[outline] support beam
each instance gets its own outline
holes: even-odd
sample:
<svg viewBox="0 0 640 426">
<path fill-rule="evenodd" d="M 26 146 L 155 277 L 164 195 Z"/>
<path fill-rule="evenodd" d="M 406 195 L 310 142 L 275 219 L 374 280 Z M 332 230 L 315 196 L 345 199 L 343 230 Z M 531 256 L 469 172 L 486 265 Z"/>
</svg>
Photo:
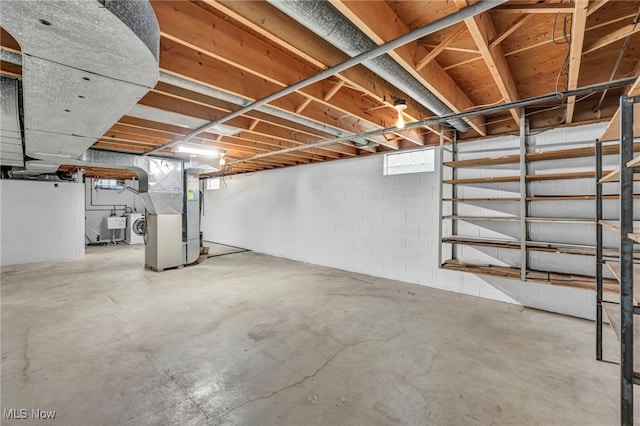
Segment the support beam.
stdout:
<svg viewBox="0 0 640 426">
<path fill-rule="evenodd" d="M 161 42 L 164 58 L 161 55 L 161 62 L 167 63 L 172 55 L 186 54 L 187 49 L 197 51 L 197 64 L 204 63 L 203 54 L 219 62 L 216 67 L 228 71 L 216 75 L 217 84 L 226 88 L 235 84 L 239 87 L 246 87 L 242 83 L 242 79 L 253 80 L 253 98 L 268 96 L 302 80 L 314 76 L 316 70 L 293 58 L 229 22 L 203 10 L 193 3 L 160 1 L 152 4 L 160 25 L 162 37 Z M 324 99 L 325 92 L 320 81 L 301 88 L 295 92 L 327 106 L 340 109 L 342 113 L 352 116 L 368 128 L 382 128 L 381 123 L 394 121 L 394 114 L 385 109 L 379 109 L 367 114 L 353 103 L 351 98 L 345 93 L 335 94 L 331 102 Z M 368 98 L 361 101 L 368 102 L 373 106 L 379 106 Z M 236 53 L 242 49 L 242 56 Z M 300 114 L 306 118 L 312 118 L 304 114 Z"/>
<path fill-rule="evenodd" d="M 587 15 L 589 0 L 575 0 L 575 6 L 572 20 L 571 35 L 570 51 L 567 90 L 571 90 L 577 88 L 578 81 L 580 70 Z M 571 97 L 567 99 L 566 118 L 566 124 L 572 124 L 575 105 L 575 97 Z"/>
<path fill-rule="evenodd" d="M 343 80 L 339 80 L 329 92 L 324 96 L 324 101 L 328 101 L 345 85 L 345 81 Z"/>
<path fill-rule="evenodd" d="M 526 23 L 534 15 L 529 14 L 523 15 L 518 17 L 503 33 L 495 37 L 490 41 L 489 45 L 489 49 L 491 49 L 498 45 L 510 35 Z"/>
<path fill-rule="evenodd" d="M 587 12 L 587 16 L 590 16 L 602 7 L 606 5 L 609 1 L 610 0 L 592 0 L 588 8 Z"/>
<path fill-rule="evenodd" d="M 204 3 L 245 26 L 266 39 L 283 50 L 290 52 L 317 68 L 322 70 L 346 60 L 348 56 L 310 32 L 301 25 L 265 2 L 256 2 L 225 0 L 204 0 Z M 391 94 L 404 97 L 404 94 L 397 93 L 397 89 L 371 71 L 360 64 L 339 73 L 335 76 L 345 81 L 347 85 L 361 92 L 371 99 L 382 104 L 393 106 L 388 100 Z M 421 105 L 410 103 L 405 111 L 406 116 L 412 121 L 417 121 L 434 115 Z M 446 141 L 451 139 L 445 136 Z"/>
<path fill-rule="evenodd" d="M 466 94 L 442 68 L 436 61 L 429 61 L 418 72 L 415 68 L 415 58 L 424 56 L 418 50 L 423 49 L 417 42 L 412 42 L 387 53 L 408 72 L 435 95 L 454 112 L 462 112 L 475 106 Z M 363 32 L 377 44 L 383 44 L 393 39 L 409 32 L 409 28 L 396 15 L 389 5 L 385 2 L 370 2 L 335 0 L 329 0 L 338 10 L 348 18 Z M 468 124 L 482 136 L 486 135 L 484 119 L 467 120 Z M 380 16 L 389 17 L 381 20 Z"/>
<path fill-rule="evenodd" d="M 464 25 L 460 25 L 459 28 L 446 38 L 416 63 L 415 70 L 420 72 L 427 64 L 433 60 L 454 41 L 459 35 L 463 33 L 465 29 Z"/>
<path fill-rule="evenodd" d="M 617 41 L 621 40 L 630 35 L 640 32 L 640 25 L 629 24 L 619 29 L 609 33 L 594 41 L 589 44 L 584 48 L 583 55 L 586 55 L 590 53 L 605 47 Z"/>
<path fill-rule="evenodd" d="M 489 47 L 489 40 L 496 38 L 496 31 L 489 14 L 485 13 L 470 18 L 464 19 L 467 27 L 482 54 L 492 76 L 497 86 L 499 91 L 506 103 L 514 102 L 519 99 L 516 85 L 505 58 L 504 54 L 500 45 L 496 45 L 493 49 Z M 455 0 L 455 3 L 460 10 L 468 6 L 467 0 Z M 516 123 L 520 124 L 519 119 L 519 109 L 512 109 L 510 112 Z"/>
<path fill-rule="evenodd" d="M 548 4 L 540 3 L 542 4 L 530 5 L 506 5 L 496 8 L 496 12 L 506 13 L 529 14 L 570 14 L 574 12 L 574 8 L 570 3 Z"/>
</svg>

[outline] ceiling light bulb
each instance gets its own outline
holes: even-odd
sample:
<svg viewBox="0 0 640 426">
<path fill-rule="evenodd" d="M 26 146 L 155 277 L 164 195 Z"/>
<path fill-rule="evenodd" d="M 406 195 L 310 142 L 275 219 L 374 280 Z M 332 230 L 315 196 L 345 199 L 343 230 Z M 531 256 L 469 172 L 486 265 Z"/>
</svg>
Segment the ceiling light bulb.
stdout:
<svg viewBox="0 0 640 426">
<path fill-rule="evenodd" d="M 219 164 L 222 168 L 226 163 L 226 161 L 224 157 L 221 157 L 219 161 Z"/>
<path fill-rule="evenodd" d="M 396 126 L 399 130 L 400 129 L 404 128 L 405 124 L 404 118 L 403 115 L 403 111 L 407 108 L 406 101 L 403 99 L 395 98 L 394 101 L 394 107 L 397 111 L 398 115 Z"/>
<path fill-rule="evenodd" d="M 396 125 L 396 127 L 400 129 L 404 128 L 405 124 L 405 122 L 401 110 L 398 110 L 398 117 Z"/>
</svg>

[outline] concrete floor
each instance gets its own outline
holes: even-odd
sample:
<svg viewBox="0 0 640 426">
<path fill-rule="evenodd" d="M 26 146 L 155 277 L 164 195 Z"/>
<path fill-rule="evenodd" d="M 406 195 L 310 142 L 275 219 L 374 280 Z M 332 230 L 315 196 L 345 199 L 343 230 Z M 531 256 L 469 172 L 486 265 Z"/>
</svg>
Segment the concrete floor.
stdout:
<svg viewBox="0 0 640 426">
<path fill-rule="evenodd" d="M 594 361 L 592 322 L 402 283 L 247 252 L 211 258 L 199 266 L 156 273 L 143 269 L 144 248 L 122 245 L 88 248 L 85 259 L 3 267 L 1 287 L 2 363 L 2 408 L 56 410 L 55 421 L 14 420 L 2 424 L 117 425 L 201 425 L 205 424 L 262 425 L 457 425 L 470 424 L 529 425 L 618 425 L 618 366 Z"/>
</svg>

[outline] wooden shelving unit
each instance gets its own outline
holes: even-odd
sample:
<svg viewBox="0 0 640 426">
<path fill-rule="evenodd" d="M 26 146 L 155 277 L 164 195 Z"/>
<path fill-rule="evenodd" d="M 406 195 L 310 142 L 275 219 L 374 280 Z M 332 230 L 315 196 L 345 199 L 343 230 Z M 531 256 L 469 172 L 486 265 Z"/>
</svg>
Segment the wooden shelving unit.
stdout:
<svg viewBox="0 0 640 426">
<path fill-rule="evenodd" d="M 440 221 L 450 221 L 450 235 L 442 236 L 439 257 L 442 268 L 530 281 L 538 274 L 551 273 L 550 271 L 532 270 L 529 252 L 555 253 L 560 255 L 587 256 L 595 257 L 597 253 L 595 245 L 581 246 L 558 242 L 533 241 L 529 238 L 530 228 L 542 233 L 540 226 L 533 228 L 533 224 L 545 225 L 582 226 L 597 227 L 596 217 L 570 217 L 550 214 L 548 218 L 530 214 L 535 211 L 531 203 L 548 202 L 580 202 L 596 200 L 596 194 L 585 193 L 563 194 L 533 193 L 532 183 L 578 179 L 596 179 L 596 171 L 585 170 L 585 161 L 571 163 L 572 159 L 595 158 L 597 145 L 601 155 L 619 155 L 620 147 L 614 144 L 603 146 L 591 141 L 584 141 L 584 146 L 558 149 L 536 145 L 536 152 L 529 152 L 528 124 L 524 118 L 521 123 L 519 154 L 502 155 L 459 159 L 455 137 L 449 149 L 443 149 L 442 169 L 450 170 L 441 176 L 441 185 L 449 185 L 450 191 L 441 198 Z M 458 246 L 486 247 L 520 251 L 520 262 L 506 269 L 493 265 L 472 265 L 468 262 L 463 265 L 459 263 Z M 457 231 L 469 226 L 458 224 L 464 222 L 482 228 L 495 229 L 499 223 L 520 224 L 520 237 L 511 241 L 465 236 Z M 579 280 L 566 279 L 555 279 L 552 284 L 576 287 L 575 282 L 582 283 L 582 288 L 596 288 L 595 276 L 582 275 Z M 532 163 L 561 160 L 568 165 L 562 172 L 547 172 L 543 164 L 534 168 Z M 509 164 L 517 164 L 518 168 L 505 176 L 486 176 L 488 169 L 502 169 Z M 611 248 L 602 249 L 608 259 L 617 259 L 619 251 Z M 498 210 L 493 205 L 511 206 L 502 210 L 505 214 L 496 214 L 492 211 L 484 216 L 482 209 Z M 457 175 L 460 169 L 481 170 L 482 176 L 473 176 L 474 172 L 470 171 L 462 178 Z M 619 200 L 619 194 L 601 194 L 601 200 Z M 503 183 L 519 183 L 519 193 L 513 194 L 515 187 L 499 186 Z M 451 248 L 451 255 L 444 259 L 442 243 Z M 465 186 L 482 185 L 482 189 L 476 191 Z M 640 151 L 640 142 L 632 145 L 633 151 Z M 534 259 L 537 269 L 542 269 L 538 257 Z M 549 279 L 537 279 L 536 282 L 549 283 Z M 443 214 L 444 209 L 441 203 L 447 203 L 447 213 Z M 571 171 L 571 164 L 576 164 L 577 171 Z M 607 170 L 605 174 L 615 174 L 616 170 Z M 615 286 L 613 281 L 608 284 L 613 291 Z M 464 192 L 458 191 L 457 187 L 464 187 Z M 511 255 L 508 263 L 516 261 Z M 466 207 L 465 203 L 479 205 Z M 484 206 L 479 203 L 496 203 Z M 485 257 L 494 255 L 485 252 Z M 445 159 L 445 150 L 449 158 Z M 511 225 L 512 233 L 515 228 Z"/>
</svg>

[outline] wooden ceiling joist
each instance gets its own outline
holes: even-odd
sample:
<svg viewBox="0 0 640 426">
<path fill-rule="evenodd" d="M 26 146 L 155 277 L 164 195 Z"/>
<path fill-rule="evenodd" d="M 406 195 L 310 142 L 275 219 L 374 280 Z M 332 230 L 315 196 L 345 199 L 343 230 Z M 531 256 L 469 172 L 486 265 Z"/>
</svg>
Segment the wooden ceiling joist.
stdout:
<svg viewBox="0 0 640 426">
<path fill-rule="evenodd" d="M 501 47 L 497 45 L 492 48 L 489 47 L 489 41 L 496 37 L 496 31 L 489 14 L 482 14 L 464 20 L 467 27 L 483 56 L 485 62 L 503 98 L 505 103 L 513 102 L 519 99 L 517 88 Z M 462 9 L 468 6 L 467 0 L 455 0 L 457 7 Z M 511 108 L 510 113 L 519 126 L 519 111 Z"/>
<path fill-rule="evenodd" d="M 256 2 L 216 0 L 203 0 L 208 6 L 240 23 L 271 42 L 299 57 L 322 70 L 347 60 L 348 56 L 317 36 L 311 33 L 298 23 L 265 2 Z M 397 89 L 362 65 L 358 65 L 342 72 L 336 76 L 346 81 L 347 85 L 355 88 L 376 102 L 390 106 L 392 96 L 407 98 L 407 94 L 399 93 Z M 404 114 L 412 121 L 418 121 L 434 115 L 421 105 L 409 102 Z M 450 141 L 451 137 L 447 135 L 445 140 Z M 437 132 L 435 128 L 428 129 Z"/>
<path fill-rule="evenodd" d="M 567 87 L 568 90 L 573 90 L 577 88 L 582 58 L 582 54 L 589 0 L 575 0 L 574 13 L 572 19 L 570 48 L 569 55 L 569 63 Z M 575 105 L 575 96 L 567 98 L 566 117 L 566 123 L 571 124 L 573 120 Z"/>
<path fill-rule="evenodd" d="M 461 112 L 470 108 L 474 105 L 466 94 L 442 68 L 437 62 L 433 61 L 426 62 L 423 68 L 419 70 L 415 70 L 415 58 L 424 56 L 421 51 L 422 47 L 416 42 L 411 42 L 387 54 L 394 59 L 408 72 L 428 89 L 454 112 Z M 409 29 L 395 14 L 386 2 L 348 2 L 341 0 L 329 0 L 337 9 L 354 23 L 357 27 L 378 44 L 382 44 L 408 33 Z M 486 135 L 483 118 L 474 118 L 467 121 L 472 128 L 481 135 Z M 386 16 L 389 18 L 381 21 L 379 16 Z"/>
<path fill-rule="evenodd" d="M 498 45 L 510 35 L 516 31 L 528 21 L 533 15 L 527 14 L 517 17 L 510 26 L 500 34 L 494 37 L 489 43 L 489 49 L 491 49 Z"/>
<path fill-rule="evenodd" d="M 153 5 L 161 27 L 162 36 L 175 42 L 225 63 L 242 71 L 240 75 L 250 73 L 263 80 L 274 84 L 269 94 L 316 74 L 316 70 L 271 47 L 262 40 L 225 21 L 210 13 L 202 13 L 202 9 L 194 4 L 186 2 L 160 2 Z M 393 114 L 381 109 L 366 114 L 359 108 L 355 108 L 343 92 L 335 91 L 327 100 L 321 82 L 302 88 L 299 92 L 315 101 L 330 107 L 340 106 L 343 113 L 351 115 L 370 125 L 382 128 L 378 123 L 393 123 Z M 281 66 L 273 67 L 273 61 Z M 241 48 L 243 55 L 236 54 Z M 261 98 L 265 96 L 255 96 L 251 98 Z"/>
<path fill-rule="evenodd" d="M 497 12 L 502 13 L 531 14 L 570 14 L 574 12 L 574 9 L 571 3 L 557 3 L 553 4 L 537 3 L 530 5 L 513 5 L 507 4 L 493 9 Z"/>
<path fill-rule="evenodd" d="M 451 34 L 424 56 L 423 58 L 416 62 L 415 66 L 415 70 L 419 72 L 430 62 L 433 60 L 453 42 L 459 35 L 463 33 L 465 29 L 462 24 L 458 29 Z"/>
<path fill-rule="evenodd" d="M 604 35 L 598 39 L 590 43 L 584 48 L 583 55 L 589 54 L 595 51 L 610 45 L 629 36 L 640 32 L 640 25 L 630 24 L 623 27 L 613 31 Z"/>
</svg>

